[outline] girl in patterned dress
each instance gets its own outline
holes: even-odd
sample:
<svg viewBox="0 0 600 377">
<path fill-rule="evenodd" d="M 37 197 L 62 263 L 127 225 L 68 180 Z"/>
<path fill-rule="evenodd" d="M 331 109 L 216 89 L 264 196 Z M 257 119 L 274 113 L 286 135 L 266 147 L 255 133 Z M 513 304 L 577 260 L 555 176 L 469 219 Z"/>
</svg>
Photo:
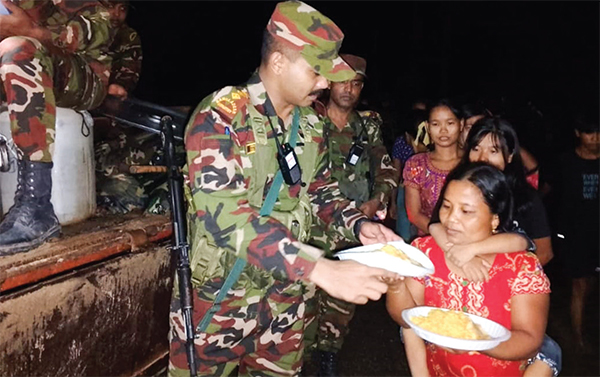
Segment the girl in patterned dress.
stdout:
<svg viewBox="0 0 600 377">
<path fill-rule="evenodd" d="M 405 189 L 405 205 L 409 221 L 417 227 L 419 236 L 428 234 L 428 225 L 434 208 L 447 175 L 457 164 L 461 158 L 461 154 L 458 142 L 463 125 L 462 116 L 459 109 L 446 100 L 440 100 L 428 109 L 428 119 L 426 123 L 427 132 L 434 146 L 433 151 L 415 154 L 407 160 L 403 172 L 403 177 Z"/>
</svg>

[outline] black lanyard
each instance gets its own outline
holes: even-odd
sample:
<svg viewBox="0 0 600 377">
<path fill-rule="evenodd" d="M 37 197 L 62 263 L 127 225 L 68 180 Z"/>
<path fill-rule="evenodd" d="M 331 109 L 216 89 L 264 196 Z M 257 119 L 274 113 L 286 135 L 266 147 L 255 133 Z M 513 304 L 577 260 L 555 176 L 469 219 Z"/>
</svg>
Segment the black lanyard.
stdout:
<svg viewBox="0 0 600 377">
<path fill-rule="evenodd" d="M 349 151 L 348 155 L 345 162 L 352 166 L 356 166 L 361 156 L 364 151 L 364 147 L 362 145 L 362 136 L 365 131 L 365 125 L 359 113 L 356 110 L 355 113 L 357 115 L 361 125 L 361 130 L 359 134 L 354 141 Z"/>
<path fill-rule="evenodd" d="M 290 142 L 282 145 L 279 140 L 276 132 L 272 124 L 270 115 L 268 113 L 265 109 L 269 124 L 273 132 L 277 148 L 277 159 L 283 179 L 288 185 L 295 185 L 300 181 L 302 172 L 297 156 L 295 153 L 294 149 L 299 128 L 299 110 L 295 107 L 294 112 L 292 126 L 290 137 Z"/>
</svg>

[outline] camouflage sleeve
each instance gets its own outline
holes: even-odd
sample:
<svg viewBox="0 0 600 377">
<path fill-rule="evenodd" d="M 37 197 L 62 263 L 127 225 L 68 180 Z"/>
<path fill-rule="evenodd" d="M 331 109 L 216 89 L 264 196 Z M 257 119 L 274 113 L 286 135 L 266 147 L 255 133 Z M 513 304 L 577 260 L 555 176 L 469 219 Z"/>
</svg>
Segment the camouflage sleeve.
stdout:
<svg viewBox="0 0 600 377">
<path fill-rule="evenodd" d="M 243 96 L 236 103 L 237 113 L 228 117 L 215 106 L 214 98 L 219 98 L 219 92 L 206 98 L 194 112 L 187 127 L 185 141 L 192 199 L 196 218 L 202 220 L 195 222 L 212 242 L 261 269 L 265 270 L 279 280 L 299 280 L 307 277 L 321 255 L 320 251 L 296 241 L 291 233 L 283 224 L 271 217 L 259 215 L 259 210 L 250 206 L 248 198 L 248 181 L 243 172 L 243 167 L 249 162 L 242 158 L 240 150 L 240 140 L 245 140 L 251 130 L 246 127 L 235 128 L 235 123 L 241 121 L 245 105 Z"/>
<path fill-rule="evenodd" d="M 358 241 L 353 230 L 355 222 L 361 218 L 366 218 L 366 216 L 356 208 L 354 203 L 345 198 L 340 191 L 337 181 L 331 178 L 331 173 L 327 150 L 326 134 L 319 141 L 319 154 L 314 177 L 309 187 L 308 191 L 313 211 L 322 221 L 327 228 L 327 232 L 335 232 L 349 240 Z"/>
<path fill-rule="evenodd" d="M 378 113 L 370 110 L 366 115 L 369 117 L 365 121 L 370 145 L 369 154 L 369 158 L 371 166 L 371 170 L 374 174 L 373 187 L 371 195 L 371 199 L 377 198 L 382 203 L 388 203 L 393 189 L 397 187 L 397 183 L 399 178 L 399 173 L 396 168 L 392 165 L 392 161 L 382 140 L 381 127 L 383 123 L 382 117 Z"/>
<path fill-rule="evenodd" d="M 129 93 L 135 89 L 140 77 L 142 62 L 142 48 L 141 39 L 138 33 L 131 28 L 124 28 L 115 39 L 115 41 L 111 47 L 114 53 L 111 73 L 110 84 L 117 84 L 123 87 Z"/>
<path fill-rule="evenodd" d="M 84 52 L 91 50 L 102 49 L 108 49 L 113 37 L 110 24 L 108 11 L 97 1 L 73 0 L 65 0 L 61 1 L 55 1 L 55 6 L 59 8 L 61 12 L 66 18 L 67 22 L 58 22 L 52 19 L 48 20 L 47 28 L 51 33 L 52 44 L 66 53 L 70 54 Z"/>
</svg>

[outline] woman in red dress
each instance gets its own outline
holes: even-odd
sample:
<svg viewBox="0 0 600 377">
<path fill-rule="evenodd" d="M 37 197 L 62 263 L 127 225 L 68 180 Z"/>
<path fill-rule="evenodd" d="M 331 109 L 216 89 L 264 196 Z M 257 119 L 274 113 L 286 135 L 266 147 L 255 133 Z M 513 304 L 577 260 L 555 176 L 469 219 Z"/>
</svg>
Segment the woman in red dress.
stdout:
<svg viewBox="0 0 600 377">
<path fill-rule="evenodd" d="M 491 267 L 489 271 L 489 280 L 484 282 L 473 282 L 465 279 L 461 270 L 450 262 L 432 237 L 417 238 L 412 244 L 427 254 L 435 266 L 435 272 L 423 278 L 408 278 L 387 290 L 387 308 L 392 318 L 404 328 L 410 327 L 401 318 L 402 310 L 416 306 L 425 305 L 462 311 L 490 319 L 508 328 L 511 332 L 510 339 L 489 350 L 477 352 L 467 352 L 452 350 L 418 340 L 412 339 L 406 350 L 412 374 L 418 376 L 522 376 L 528 358 L 534 356 L 542 343 L 546 327 L 549 304 L 550 284 L 535 254 L 526 252 L 489 254 L 484 257 Z M 443 202 L 440 211 L 440 219 L 449 240 L 456 245 L 482 241 L 497 232 L 509 231 L 512 223 L 512 195 L 505 177 L 501 171 L 487 164 L 476 163 L 458 167 L 448 176 L 441 195 Z"/>
</svg>

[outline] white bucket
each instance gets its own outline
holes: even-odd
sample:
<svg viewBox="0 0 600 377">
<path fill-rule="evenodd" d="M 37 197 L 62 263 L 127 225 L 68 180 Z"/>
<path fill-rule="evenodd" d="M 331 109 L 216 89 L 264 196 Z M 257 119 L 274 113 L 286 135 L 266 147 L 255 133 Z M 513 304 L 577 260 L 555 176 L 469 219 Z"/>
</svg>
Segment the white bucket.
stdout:
<svg viewBox="0 0 600 377">
<path fill-rule="evenodd" d="M 63 108 L 56 108 L 56 127 L 52 174 L 53 183 L 51 201 L 61 226 L 82 221 L 94 214 L 96 207 L 93 136 L 93 120 L 90 114 L 86 111 L 77 112 L 71 109 Z M 14 202 L 14 195 L 17 184 L 17 168 L 16 161 L 12 155 L 10 171 L 4 173 L 0 172 L 0 188 L 2 215 L 6 214 Z M 0 133 L 11 139 L 10 124 L 8 112 L 4 111 L 0 115 Z"/>
</svg>

